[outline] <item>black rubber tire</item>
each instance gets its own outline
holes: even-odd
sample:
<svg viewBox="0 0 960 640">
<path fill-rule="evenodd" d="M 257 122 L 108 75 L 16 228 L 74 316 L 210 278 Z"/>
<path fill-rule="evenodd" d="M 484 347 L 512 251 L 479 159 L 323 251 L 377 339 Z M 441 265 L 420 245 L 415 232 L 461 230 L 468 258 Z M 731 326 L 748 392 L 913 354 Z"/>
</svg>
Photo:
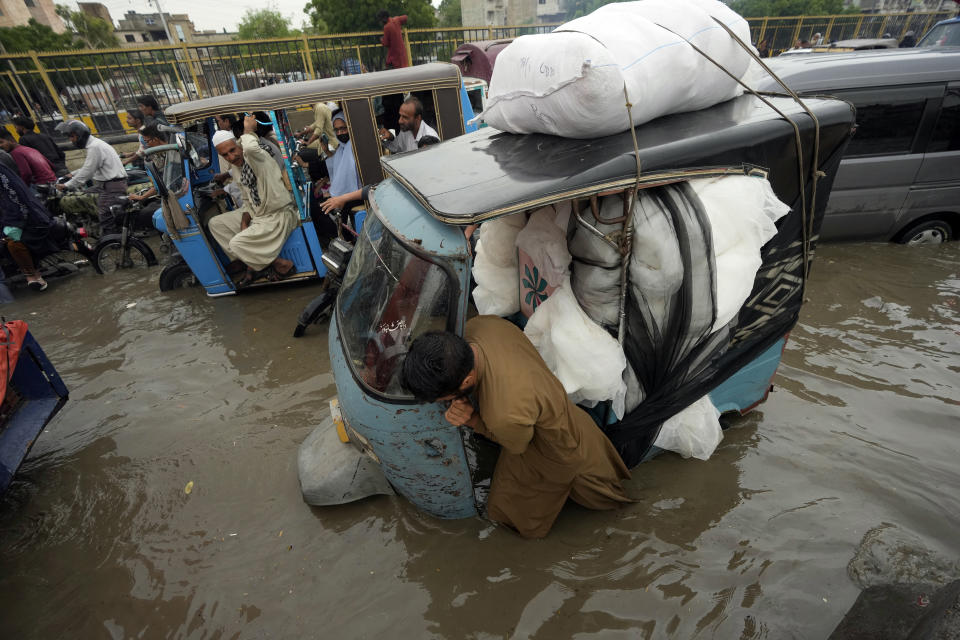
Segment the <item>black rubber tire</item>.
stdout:
<svg viewBox="0 0 960 640">
<path fill-rule="evenodd" d="M 178 261 L 167 265 L 160 273 L 159 284 L 160 290 L 164 292 L 182 288 L 187 288 L 199 286 L 199 283 L 189 266 L 184 261 Z"/>
<path fill-rule="evenodd" d="M 324 316 L 328 312 L 332 310 L 332 305 L 336 298 L 338 288 L 331 287 L 309 302 L 301 313 L 298 318 L 298 324 L 294 332 L 293 337 L 298 338 L 303 336 L 308 326 L 319 322 Z"/>
<path fill-rule="evenodd" d="M 142 243 L 131 241 L 135 239 L 128 239 L 128 263 L 121 267 L 121 242 L 119 238 L 109 238 L 100 241 L 94 249 L 91 261 L 98 274 L 112 273 L 122 268 L 146 267 L 156 263 L 156 259 L 148 247 L 144 250 Z"/>
<path fill-rule="evenodd" d="M 952 228 L 950 224 L 943 220 L 927 220 L 910 227 L 899 235 L 898 243 L 911 245 L 922 244 L 941 244 L 952 239 Z"/>
</svg>

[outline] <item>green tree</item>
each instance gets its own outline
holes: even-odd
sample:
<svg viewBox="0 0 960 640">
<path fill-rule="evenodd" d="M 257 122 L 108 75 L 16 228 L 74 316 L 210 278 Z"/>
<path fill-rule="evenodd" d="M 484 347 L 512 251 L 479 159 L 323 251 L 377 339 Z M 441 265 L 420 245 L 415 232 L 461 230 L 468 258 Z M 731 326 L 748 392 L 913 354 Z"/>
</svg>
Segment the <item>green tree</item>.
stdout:
<svg viewBox="0 0 960 640">
<path fill-rule="evenodd" d="M 744 17 L 804 16 L 817 15 L 829 15 L 856 12 L 853 8 L 844 8 L 844 0 L 730 0 L 729 7 Z"/>
<path fill-rule="evenodd" d="M 84 46 L 79 42 L 75 42 L 72 34 L 68 32 L 61 34 L 56 33 L 48 26 L 38 23 L 35 19 L 30 18 L 28 25 L 22 26 L 0 28 L 0 41 L 8 53 L 20 53 L 32 50 L 43 51 L 75 49 Z"/>
<path fill-rule="evenodd" d="M 439 9 L 439 26 L 444 27 L 458 27 L 462 26 L 462 21 L 461 0 L 442 0 Z"/>
<path fill-rule="evenodd" d="M 408 15 L 407 28 L 429 28 L 435 26 L 434 10 L 428 0 L 309 0 L 304 9 L 316 28 L 318 19 L 327 25 L 330 33 L 347 33 L 361 31 L 375 31 L 383 29 L 375 17 L 379 10 L 385 9 L 392 15 Z"/>
<path fill-rule="evenodd" d="M 278 10 L 269 8 L 254 10 L 248 9 L 242 18 L 238 26 L 238 35 L 241 40 L 285 37 L 291 35 L 290 19 L 283 16 Z"/>
<path fill-rule="evenodd" d="M 78 40 L 82 42 L 84 47 L 93 49 L 115 47 L 119 44 L 114 32 L 113 25 L 103 20 L 80 11 L 74 11 L 65 5 L 56 5 L 56 13 L 65 23 L 69 30 L 73 32 Z"/>
</svg>

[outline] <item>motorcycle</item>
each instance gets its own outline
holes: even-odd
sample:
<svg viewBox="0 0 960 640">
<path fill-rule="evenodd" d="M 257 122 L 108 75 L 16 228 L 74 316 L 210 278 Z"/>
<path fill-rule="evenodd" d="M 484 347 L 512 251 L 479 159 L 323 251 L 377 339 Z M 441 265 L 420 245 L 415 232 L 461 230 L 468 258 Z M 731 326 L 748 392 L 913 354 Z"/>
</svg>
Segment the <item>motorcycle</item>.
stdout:
<svg viewBox="0 0 960 640">
<path fill-rule="evenodd" d="M 93 251 L 83 230 L 68 221 L 64 215 L 51 212 L 51 225 L 48 232 L 48 236 L 56 250 L 42 255 L 32 255 L 37 271 L 46 280 L 53 280 L 75 274 L 81 267 L 90 263 Z M 0 243 L 0 267 L 3 271 L 8 286 L 15 287 L 26 283 L 26 279 L 2 243 Z M 56 188 L 51 185 L 39 185 L 38 190 L 48 203 L 53 201 L 55 206 L 59 196 Z"/>
<path fill-rule="evenodd" d="M 142 202 L 123 197 L 120 204 L 114 205 L 110 208 L 115 219 L 120 221 L 121 233 L 109 234 L 102 237 L 93 248 L 91 258 L 94 269 L 100 274 L 108 273 L 123 269 L 145 266 L 154 266 L 158 263 L 155 255 L 149 245 L 133 233 L 137 217 L 143 206 Z"/>
</svg>

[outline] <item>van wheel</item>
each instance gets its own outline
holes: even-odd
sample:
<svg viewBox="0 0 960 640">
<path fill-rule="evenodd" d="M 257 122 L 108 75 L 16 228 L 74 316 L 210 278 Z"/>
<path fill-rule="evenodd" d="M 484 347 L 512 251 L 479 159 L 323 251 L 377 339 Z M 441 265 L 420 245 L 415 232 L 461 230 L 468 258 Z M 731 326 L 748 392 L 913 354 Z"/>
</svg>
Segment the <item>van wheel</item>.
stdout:
<svg viewBox="0 0 960 640">
<path fill-rule="evenodd" d="M 184 262 L 179 261 L 165 267 L 160 273 L 159 286 L 160 290 L 164 292 L 182 288 L 194 287 L 199 285 L 197 279 L 188 265 Z"/>
<path fill-rule="evenodd" d="M 950 224 L 941 220 L 929 220 L 918 224 L 909 228 L 900 235 L 899 242 L 903 244 L 913 245 L 924 244 L 940 244 L 949 241 L 952 235 L 952 230 Z"/>
</svg>

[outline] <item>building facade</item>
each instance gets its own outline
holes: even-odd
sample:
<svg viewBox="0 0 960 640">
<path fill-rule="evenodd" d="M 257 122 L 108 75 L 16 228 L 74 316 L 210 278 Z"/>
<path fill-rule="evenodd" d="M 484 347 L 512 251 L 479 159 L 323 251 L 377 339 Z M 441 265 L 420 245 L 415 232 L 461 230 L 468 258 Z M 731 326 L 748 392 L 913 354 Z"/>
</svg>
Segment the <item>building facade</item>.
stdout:
<svg viewBox="0 0 960 640">
<path fill-rule="evenodd" d="M 57 33 L 62 33 L 67 30 L 61 18 L 56 14 L 54 0 L 0 0 L 0 27 L 26 26 L 31 18 L 49 27 Z"/>
<path fill-rule="evenodd" d="M 462 22 L 464 26 L 512 26 L 543 23 L 562 22 L 566 17 L 565 0 L 461 0 Z"/>
<path fill-rule="evenodd" d="M 112 27 L 115 27 L 111 16 L 108 9 L 104 4 L 96 2 L 78 2 L 78 7 L 80 11 L 87 15 L 104 21 Z"/>
<path fill-rule="evenodd" d="M 208 43 L 228 41 L 234 38 L 235 34 L 210 30 L 198 32 L 187 14 L 171 14 L 164 12 L 162 20 L 159 13 L 146 14 L 128 11 L 118 23 L 118 27 L 115 32 L 122 46 L 141 46 L 153 43 L 170 44 L 163 24 L 165 20 L 174 45 L 181 42 L 192 43 Z"/>
<path fill-rule="evenodd" d="M 953 0 L 846 0 L 845 5 L 856 9 L 864 13 L 893 13 L 945 11 L 955 9 L 957 5 Z"/>
</svg>

